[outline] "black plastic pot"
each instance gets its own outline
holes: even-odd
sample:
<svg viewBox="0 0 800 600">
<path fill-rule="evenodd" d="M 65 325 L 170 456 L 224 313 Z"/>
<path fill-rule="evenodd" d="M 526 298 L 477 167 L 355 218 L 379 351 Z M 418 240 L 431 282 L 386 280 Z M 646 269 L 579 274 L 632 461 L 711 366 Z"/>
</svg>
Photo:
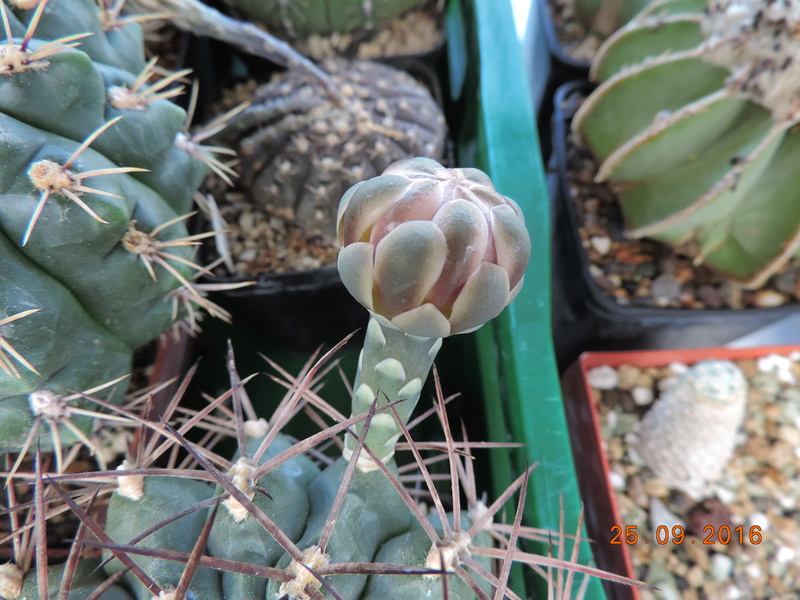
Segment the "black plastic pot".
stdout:
<svg viewBox="0 0 800 600">
<path fill-rule="evenodd" d="M 549 166 L 549 186 L 553 204 L 554 226 L 552 264 L 553 333 L 557 362 L 562 371 L 584 351 L 692 348 L 724 345 L 792 314 L 797 314 L 800 307 L 793 305 L 765 308 L 693 310 L 689 309 L 636 307 L 620 305 L 603 291 L 590 275 L 588 259 L 579 236 L 576 210 L 570 197 L 567 167 L 567 138 L 573 114 L 592 87 L 588 82 L 580 81 L 562 85 L 555 94 L 552 127 L 552 154 Z"/>
<path fill-rule="evenodd" d="M 551 81 L 557 86 L 572 80 L 581 79 L 587 79 L 591 63 L 586 61 L 575 58 L 567 53 L 559 38 L 557 28 L 552 16 L 550 0 L 537 0 L 539 13 L 542 23 L 542 28 L 551 56 Z"/>
</svg>

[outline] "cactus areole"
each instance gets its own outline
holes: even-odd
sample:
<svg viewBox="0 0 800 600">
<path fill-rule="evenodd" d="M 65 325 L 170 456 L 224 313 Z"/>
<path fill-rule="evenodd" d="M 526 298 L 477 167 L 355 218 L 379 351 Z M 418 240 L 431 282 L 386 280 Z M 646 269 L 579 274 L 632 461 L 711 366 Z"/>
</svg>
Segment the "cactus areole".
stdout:
<svg viewBox="0 0 800 600">
<path fill-rule="evenodd" d="M 407 422 L 444 336 L 473 331 L 499 314 L 520 290 L 530 255 L 530 241 L 520 209 L 515 202 L 497 192 L 489 178 L 478 169 L 448 169 L 428 158 L 414 158 L 395 162 L 379 176 L 357 184 L 344 194 L 338 210 L 339 271 L 346 288 L 371 314 L 354 388 L 353 414 L 365 412 L 377 396 L 379 404 L 401 400 L 396 407 L 397 415 Z M 383 461 L 389 460 L 401 431 L 392 413 L 384 412 L 373 419 L 366 442 Z M 369 468 L 370 459 L 365 458 L 362 468 Z"/>
<path fill-rule="evenodd" d="M 800 120 L 800 26 L 800 1 L 766 2 L 755 0 L 725 0 L 695 5 L 672 0 L 654 2 L 603 44 L 592 65 L 592 76 L 602 83 L 581 107 L 572 125 L 578 139 L 601 162 L 597 180 L 606 181 L 617 193 L 630 237 L 651 237 L 679 247 L 702 262 L 753 288 L 784 266 L 800 245 L 800 139 L 796 126 Z"/>
</svg>

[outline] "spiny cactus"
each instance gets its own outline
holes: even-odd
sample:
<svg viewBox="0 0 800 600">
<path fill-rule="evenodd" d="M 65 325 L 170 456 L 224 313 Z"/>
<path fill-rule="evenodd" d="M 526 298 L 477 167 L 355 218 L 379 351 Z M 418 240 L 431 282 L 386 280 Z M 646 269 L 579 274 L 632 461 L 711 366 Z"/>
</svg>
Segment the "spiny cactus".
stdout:
<svg viewBox="0 0 800 600">
<path fill-rule="evenodd" d="M 597 177 L 617 192 L 629 236 L 651 237 L 673 245 L 747 286 L 758 286 L 787 263 L 800 243 L 800 186 L 796 165 L 800 157 L 799 137 L 797 132 L 800 65 L 797 60 L 798 1 L 764 3 L 757 0 L 726 0 L 710 3 L 706 10 L 679 0 L 666 0 L 650 7 L 605 43 L 592 66 L 593 76 L 602 82 L 577 113 L 572 126 L 581 145 L 590 150 L 601 163 Z"/>
<path fill-rule="evenodd" d="M 0 125 L 4 137 L 0 151 L 0 346 L 5 356 L 0 363 L 0 451 L 33 444 L 32 426 L 44 420 L 63 443 L 75 442 L 91 425 L 84 399 L 67 407 L 62 397 L 97 387 L 130 372 L 132 351 L 168 329 L 175 319 L 172 302 L 163 301 L 169 293 L 184 285 L 199 305 L 205 301 L 190 283 L 192 247 L 201 236 L 188 236 L 184 222 L 195 191 L 207 171 L 207 158 L 187 129 L 187 114 L 168 99 L 181 90 L 168 88 L 183 72 L 153 82 L 154 60 L 146 64 L 140 26 L 131 21 L 116 21 L 89 0 L 58 0 L 22 3 L 8 0 L 1 5 L 6 38 L 0 54 Z M 46 410 L 31 394 L 52 398 Z M 126 386 L 118 385 L 110 395 L 119 400 Z"/>
<path fill-rule="evenodd" d="M 469 443 L 454 441 L 438 382 L 434 409 L 446 441 L 431 446 L 446 453 L 446 470 L 452 496 L 448 513 L 420 448 L 409 431 L 408 418 L 443 335 L 476 327 L 502 309 L 521 278 L 530 253 L 528 236 L 515 203 L 495 192 L 486 176 L 473 170 L 446 170 L 432 160 L 418 159 L 390 167 L 389 172 L 365 183 L 344 198 L 340 215 L 346 253 L 352 232 L 375 231 L 377 253 L 393 238 L 397 256 L 414 256 L 423 280 L 439 279 L 442 298 L 433 309 L 413 309 L 429 304 L 399 284 L 409 270 L 392 274 L 399 261 L 374 269 L 362 280 L 382 288 L 385 281 L 393 281 L 370 306 L 373 319 L 361 357 L 352 401 L 353 417 L 347 418 L 323 401 L 314 390 L 323 366 L 339 347 L 330 351 L 302 376 L 285 381 L 288 392 L 269 421 L 258 417 L 229 352 L 230 389 L 197 412 L 182 409 L 180 422 L 171 425 L 180 397 L 169 404 L 161 422 L 145 421 L 123 408 L 118 413 L 151 429 L 118 471 L 50 476 L 33 473 L 36 506 L 42 506 L 48 486 L 83 522 L 74 546 L 102 547 L 106 585 L 118 593 L 126 589 L 136 598 L 216 600 L 250 598 L 378 600 L 414 598 L 464 599 L 518 597 L 506 587 L 513 561 L 556 568 L 573 567 L 591 575 L 601 572 L 557 559 L 530 555 L 517 549 L 518 538 L 536 536 L 536 532 L 520 525 L 529 468 L 489 507 L 478 500 Z M 394 451 L 410 448 L 418 472 L 410 474 L 427 485 L 430 516 L 404 484 Z M 300 409 L 335 423 L 300 441 L 291 440 L 282 429 Z M 43 565 L 26 576 L 20 597 L 33 599 L 50 580 Z M 174 446 L 182 448 L 199 468 L 179 468 L 173 455 L 166 468 L 153 468 L 154 461 Z M 511 527 L 493 523 L 496 514 L 517 491 L 521 498 Z M 235 438 L 238 451 L 230 460 L 219 455 L 209 441 L 219 433 Z M 100 493 L 112 492 L 103 529 L 88 507 Z M 452 331 L 434 325 L 426 338 L 418 329 L 440 310 L 454 318 Z M 455 279 L 447 279 L 428 263 L 457 265 L 456 254 L 469 255 Z M 66 486 L 103 478 L 119 482 L 67 493 Z M 467 312 L 471 319 L 456 319 L 451 303 L 489 304 Z M 403 305 L 412 334 L 398 327 L 394 308 L 384 309 Z M 211 430 L 204 443 L 191 443 L 187 438 L 195 428 Z M 79 565 L 77 549 L 69 561 L 73 573 L 89 571 L 94 564 Z M 334 441 L 342 456 L 324 454 L 321 444 Z M 46 510 L 37 510 L 40 530 L 46 525 Z M 502 301 L 484 288 L 500 285 Z M 383 226 L 394 220 L 396 237 Z M 342 271 L 353 269 L 353 261 L 343 260 Z M 462 510 L 462 484 L 469 510 Z"/>
<path fill-rule="evenodd" d="M 669 487 L 683 491 L 697 501 L 708 494 L 710 485 L 716 481 L 733 455 L 737 442 L 737 434 L 745 415 L 747 383 L 742 371 L 730 361 L 710 360 L 697 363 L 682 374 L 678 382 L 658 399 L 642 420 L 639 432 L 638 450 L 650 468 Z"/>
<path fill-rule="evenodd" d="M 312 34 L 325 35 L 358 31 L 371 30 L 406 12 L 426 4 L 429 0 L 304 0 L 288 2 L 284 0 L 235 0 L 231 3 L 252 21 L 262 24 L 293 37 L 306 37 Z"/>
<path fill-rule="evenodd" d="M 115 471 L 61 475 L 17 474 L 34 480 L 37 514 L 34 524 L 42 531 L 47 525 L 45 503 L 60 499 L 82 522 L 66 564 L 45 569 L 45 560 L 27 573 L 12 563 L 0 570 L 0 589 L 11 590 L 5 600 L 36 600 L 46 585 L 50 593 L 83 599 L 107 589 L 103 598 L 181 600 L 263 598 L 375 600 L 415 598 L 517 598 L 506 584 L 512 562 L 558 569 L 566 568 L 623 582 L 631 581 L 559 559 L 528 554 L 516 548 L 520 538 L 546 540 L 550 534 L 520 525 L 529 469 L 488 507 L 478 497 L 469 442 L 456 442 L 449 430 L 444 399 L 438 386 L 435 408 L 446 441 L 427 445 L 436 451 L 427 459 L 404 423 L 400 426 L 418 469 L 397 468 L 393 459 L 384 465 L 364 443 L 370 423 L 379 415 L 375 408 L 347 420 L 312 392 L 328 353 L 301 378 L 290 378 L 283 383 L 290 389 L 269 421 L 258 417 L 230 358 L 233 387 L 196 413 L 185 411 L 181 427 L 144 421 L 154 434 Z M 333 418 L 335 424 L 303 440 L 294 441 L 280 431 L 300 409 Z M 213 443 L 193 444 L 185 439 L 194 428 L 235 438 L 239 449 L 230 461 L 214 452 Z M 352 438 L 357 422 L 365 426 L 349 460 L 330 458 L 314 448 L 344 433 Z M 441 498 L 428 467 L 429 460 L 439 462 L 439 451 L 446 453 L 451 500 Z M 494 523 L 495 516 L 515 493 L 521 494 L 512 525 Z M 105 527 L 101 526 L 90 505 L 110 492 Z M 173 453 L 177 442 L 200 468 L 177 465 Z M 425 480 L 429 514 L 424 511 L 412 482 Z M 357 467 L 362 451 L 380 467 L 365 472 Z M 95 558 L 80 558 L 82 549 L 103 548 L 102 563 Z M 165 468 L 153 468 L 154 461 L 168 451 L 172 456 Z M 172 419 L 179 395 L 163 417 Z M 9 537 L 21 536 L 25 527 L 18 527 Z M 562 534 L 556 544 L 567 544 Z"/>
<path fill-rule="evenodd" d="M 428 90 L 407 73 L 375 62 L 359 60 L 331 59 L 320 64 L 339 88 L 342 98 L 330 97 L 317 79 L 298 71 L 289 71 L 256 90 L 247 108 L 231 119 L 217 141 L 234 149 L 240 158 L 240 182 L 251 202 L 269 214 L 301 225 L 306 235 L 322 240 L 322 245 L 335 248 L 335 225 L 338 200 L 349 187 L 364 179 L 376 176 L 397 160 L 422 155 L 441 160 L 445 154 L 446 128 L 443 114 Z"/>
<path fill-rule="evenodd" d="M 398 590 L 378 577 L 370 583 L 358 567 L 349 566 L 328 580 L 318 576 L 338 563 L 371 563 L 378 555 L 382 561 L 419 560 L 415 568 L 451 572 L 470 560 L 480 529 L 473 525 L 464 532 L 458 516 L 452 527 L 440 513 L 440 534 L 423 516 L 412 529 L 414 503 L 393 479 L 396 442 L 408 434 L 406 426 L 444 336 L 475 329 L 498 314 L 519 288 L 530 256 L 530 242 L 518 206 L 497 193 L 486 175 L 475 170 L 447 170 L 431 159 L 412 159 L 391 165 L 382 175 L 357 185 L 342 198 L 338 215 L 341 252 L 340 271 L 349 288 L 372 312 L 354 386 L 351 423 L 356 435 L 347 437 L 342 458 L 322 471 L 276 458 L 276 452 L 298 453 L 297 447 L 282 448 L 277 432 L 262 432 L 251 444 L 239 433 L 239 457 L 229 465 L 226 478 L 198 453 L 192 453 L 231 497 L 227 515 L 216 518 L 208 536 L 208 551 L 219 558 L 241 561 L 258 548 L 258 562 L 283 569 L 269 580 L 224 576 L 221 591 L 199 581 L 207 572 L 198 570 L 196 597 L 227 598 L 242 596 L 277 598 L 285 596 L 300 600 L 317 596 L 323 586 L 347 598 L 425 597 L 442 594 L 440 582 L 429 575 L 406 580 Z M 115 495 L 109 508 L 109 534 L 116 540 L 130 539 L 165 516 L 159 509 L 166 497 L 181 496 L 187 508 L 211 496 L 213 490 L 202 483 L 150 478 L 150 488 L 141 492 L 152 497 L 152 504 L 140 498 L 126 501 Z M 165 527 L 150 536 L 173 543 L 186 536 L 180 551 L 189 552 L 204 523 L 203 513 L 194 513 L 194 532 L 186 524 L 179 535 Z M 449 597 L 474 597 L 470 586 L 454 578 L 449 584 Z M 157 572 L 170 571 L 170 583 L 177 585 L 181 570 L 159 562 Z M 275 496 L 254 498 L 259 485 Z M 289 477 L 286 481 L 261 479 L 262 474 Z M 379 292 L 365 299 L 365 287 L 372 286 Z M 375 269 L 371 261 L 363 256 L 376 252 Z M 274 459 L 275 470 L 261 465 Z M 268 533 L 277 543 L 264 543 Z M 177 493 L 173 486 L 191 486 Z M 144 588 L 137 596 L 149 597 Z"/>
</svg>

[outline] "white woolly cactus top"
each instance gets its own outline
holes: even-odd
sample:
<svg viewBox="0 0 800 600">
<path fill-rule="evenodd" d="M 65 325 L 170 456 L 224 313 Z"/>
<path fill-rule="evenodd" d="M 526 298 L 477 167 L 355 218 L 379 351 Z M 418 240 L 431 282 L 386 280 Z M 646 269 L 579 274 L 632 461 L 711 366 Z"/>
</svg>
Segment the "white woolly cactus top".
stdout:
<svg viewBox="0 0 800 600">
<path fill-rule="evenodd" d="M 698 501 L 709 493 L 709 485 L 718 478 L 733 455 L 736 445 L 738 430 L 744 418 L 747 393 L 747 383 L 740 369 L 730 361 L 711 360 L 698 363 L 685 372 L 675 386 L 664 393 L 642 420 L 639 433 L 639 451 L 648 466 L 669 487 L 682 491 Z"/>
<path fill-rule="evenodd" d="M 702 30 L 707 39 L 703 49 L 704 57 L 711 63 L 728 68 L 732 74 L 727 83 L 729 87 L 771 110 L 776 120 L 796 120 L 800 102 L 800 7 L 800 0 L 719 0 L 710 3 L 702 22 Z"/>
</svg>

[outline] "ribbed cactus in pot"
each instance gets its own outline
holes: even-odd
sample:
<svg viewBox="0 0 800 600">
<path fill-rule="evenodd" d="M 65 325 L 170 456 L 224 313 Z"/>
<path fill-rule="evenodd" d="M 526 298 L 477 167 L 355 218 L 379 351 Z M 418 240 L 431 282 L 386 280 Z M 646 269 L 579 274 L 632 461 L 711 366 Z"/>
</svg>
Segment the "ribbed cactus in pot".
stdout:
<svg viewBox="0 0 800 600">
<path fill-rule="evenodd" d="M 119 401 L 126 388 L 118 379 L 130 371 L 132 352 L 170 327 L 175 319 L 173 302 L 164 298 L 179 287 L 186 287 L 196 304 L 204 301 L 191 283 L 193 250 L 200 236 L 188 236 L 185 223 L 194 193 L 208 170 L 204 152 L 187 130 L 186 112 L 168 99 L 180 91 L 171 84 L 185 72 L 153 80 L 154 63 L 145 61 L 141 28 L 134 21 L 115 21 L 90 0 L 56 0 L 24 3 L 8 0 L 1 5 L 6 39 L 0 58 L 0 127 L 4 135 L 0 149 L 0 409 L 0 451 L 36 444 L 31 428 L 44 422 L 62 443 L 73 442 L 89 432 L 92 420 L 83 413 L 91 405 L 78 398 L 66 403 L 66 397 L 115 381 L 104 393 Z M 41 436 L 42 448 L 50 447 L 49 436 Z"/>
<path fill-rule="evenodd" d="M 601 162 L 596 179 L 607 182 L 618 196 L 628 235 L 662 240 L 747 286 L 757 287 L 785 265 L 800 243 L 800 196 L 795 165 L 798 159 L 798 86 L 800 70 L 797 61 L 797 2 L 765 4 L 754 0 L 728 0 L 710 3 L 706 8 L 674 0 L 653 4 L 604 43 L 592 66 L 592 75 L 601 82 L 577 113 L 572 126 L 579 142 Z"/>
<path fill-rule="evenodd" d="M 361 180 L 377 176 L 395 161 L 421 155 L 443 161 L 446 152 L 447 130 L 442 110 L 425 85 L 404 71 L 368 60 L 330 59 L 319 63 L 340 91 L 339 98 L 327 94 L 319 81 L 304 72 L 292 70 L 276 74 L 269 82 L 258 87 L 249 99 L 248 106 L 230 120 L 226 128 L 214 141 L 234 149 L 242 162 L 237 169 L 241 174 L 238 183 L 246 196 L 248 210 L 298 227 L 304 236 L 324 248 L 330 248 L 334 257 L 336 248 L 336 217 L 338 202 L 347 189 Z M 218 202 L 224 211 L 231 212 L 221 198 Z"/>
</svg>

